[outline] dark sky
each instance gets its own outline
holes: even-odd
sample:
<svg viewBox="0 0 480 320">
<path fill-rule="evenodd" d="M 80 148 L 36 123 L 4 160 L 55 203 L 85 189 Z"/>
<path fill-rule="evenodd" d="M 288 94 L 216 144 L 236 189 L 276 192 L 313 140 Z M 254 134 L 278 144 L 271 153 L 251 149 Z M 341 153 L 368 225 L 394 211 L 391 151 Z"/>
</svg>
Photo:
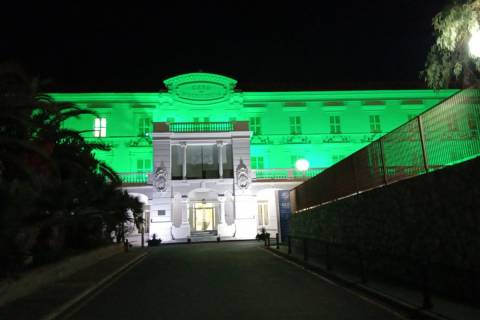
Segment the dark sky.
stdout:
<svg viewBox="0 0 480 320">
<path fill-rule="evenodd" d="M 102 1 L 98 0 L 96 5 L 78 1 L 64 1 L 57 3 L 46 1 L 24 2 L 20 1 L 2 5 L 1 24 L 0 60 L 14 60 L 24 65 L 29 72 L 46 80 L 45 88 L 50 91 L 157 91 L 163 88 L 163 79 L 183 73 L 202 71 L 222 74 L 238 80 L 238 88 L 245 90 L 328 89 L 411 87 L 419 84 L 419 72 L 423 66 L 428 49 L 433 42 L 431 22 L 433 16 L 444 7 L 446 0 L 320 1 L 290 1 L 271 6 L 259 5 L 262 1 L 226 1 L 220 2 L 196 1 L 194 5 L 186 1 L 171 1 L 174 5 L 166 1 L 132 1 L 101 5 Z"/>
</svg>

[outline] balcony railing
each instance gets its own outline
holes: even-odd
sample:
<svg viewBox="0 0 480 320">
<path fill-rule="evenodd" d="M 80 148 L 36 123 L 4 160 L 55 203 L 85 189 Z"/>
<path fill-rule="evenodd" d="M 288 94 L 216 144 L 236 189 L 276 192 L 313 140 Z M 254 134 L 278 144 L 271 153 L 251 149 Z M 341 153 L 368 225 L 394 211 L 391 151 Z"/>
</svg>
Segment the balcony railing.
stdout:
<svg viewBox="0 0 480 320">
<path fill-rule="evenodd" d="M 147 184 L 148 180 L 149 173 L 147 172 L 120 172 L 122 173 L 117 173 L 120 177 L 123 183 L 130 184 Z"/>
<path fill-rule="evenodd" d="M 170 132 L 184 133 L 199 132 L 228 132 L 233 131 L 233 126 L 232 122 L 185 122 L 181 123 L 170 123 L 169 128 Z"/>
<path fill-rule="evenodd" d="M 270 169 L 252 169 L 252 181 L 273 180 L 305 180 L 314 176 L 322 172 L 325 168 L 311 168 L 304 172 L 298 170 L 293 168 L 274 168 Z M 122 173 L 117 173 L 120 177 L 123 183 L 128 184 L 148 184 L 149 178 L 149 172 L 120 172 Z"/>
<path fill-rule="evenodd" d="M 252 177 L 254 181 L 269 180 L 304 180 L 312 177 L 322 172 L 325 168 L 311 168 L 306 171 L 300 171 L 296 169 L 292 168 L 271 168 L 269 169 L 252 169 L 253 177 Z"/>
</svg>

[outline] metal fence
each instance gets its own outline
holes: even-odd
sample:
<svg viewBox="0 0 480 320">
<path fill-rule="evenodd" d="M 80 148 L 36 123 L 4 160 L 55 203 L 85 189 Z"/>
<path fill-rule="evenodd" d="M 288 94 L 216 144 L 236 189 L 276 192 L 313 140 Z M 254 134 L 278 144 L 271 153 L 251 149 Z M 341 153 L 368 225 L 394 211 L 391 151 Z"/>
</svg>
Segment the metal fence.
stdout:
<svg viewBox="0 0 480 320">
<path fill-rule="evenodd" d="M 394 130 L 324 171 L 318 175 L 293 189 L 291 195 L 294 200 L 294 211 L 302 211 L 338 199 L 384 185 L 419 175 L 476 157 L 480 155 L 480 95 L 479 86 L 464 90 L 431 108 Z"/>
<path fill-rule="evenodd" d="M 421 294 L 417 302 L 419 307 L 429 309 L 433 307 L 432 294 L 450 298 L 474 306 L 479 306 L 477 295 L 480 290 L 480 280 L 477 276 L 480 270 L 476 268 L 464 269 L 444 263 L 430 261 L 427 257 L 416 257 L 401 255 L 396 255 L 386 252 L 370 252 L 358 246 L 348 246 L 343 244 L 304 237 L 288 236 L 286 245 L 288 254 L 313 266 L 318 266 L 331 274 L 335 274 L 355 282 L 359 281 L 364 284 L 370 283 L 374 286 L 379 283 L 391 284 L 382 288 L 390 288 L 399 287 L 395 292 L 408 288 Z M 269 239 L 265 240 L 265 246 L 275 246 L 279 248 L 277 235 L 277 244 Z"/>
</svg>

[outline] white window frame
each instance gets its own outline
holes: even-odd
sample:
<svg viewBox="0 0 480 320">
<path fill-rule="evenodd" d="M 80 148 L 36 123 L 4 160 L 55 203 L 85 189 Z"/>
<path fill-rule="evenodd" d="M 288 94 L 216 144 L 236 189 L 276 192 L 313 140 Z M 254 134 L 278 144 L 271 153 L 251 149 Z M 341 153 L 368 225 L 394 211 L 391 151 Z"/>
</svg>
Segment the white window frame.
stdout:
<svg viewBox="0 0 480 320">
<path fill-rule="evenodd" d="M 98 117 L 94 119 L 94 137 L 106 137 L 107 122 L 107 118 L 103 116 L 102 117 Z"/>
</svg>

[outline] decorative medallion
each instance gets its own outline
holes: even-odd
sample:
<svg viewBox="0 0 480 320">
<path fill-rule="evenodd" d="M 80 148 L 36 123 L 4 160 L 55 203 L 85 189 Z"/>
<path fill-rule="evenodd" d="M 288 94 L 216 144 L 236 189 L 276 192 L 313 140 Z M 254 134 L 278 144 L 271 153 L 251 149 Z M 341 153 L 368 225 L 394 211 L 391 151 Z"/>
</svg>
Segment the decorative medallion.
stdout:
<svg viewBox="0 0 480 320">
<path fill-rule="evenodd" d="M 167 187 L 167 171 L 165 167 L 161 166 L 156 168 L 153 179 L 153 185 L 157 191 L 164 192 L 166 191 Z"/>
<path fill-rule="evenodd" d="M 241 159 L 240 162 L 236 169 L 237 180 L 237 184 L 239 188 L 244 190 L 249 188 L 250 183 L 250 179 L 248 173 L 248 169 L 244 163 Z"/>
<path fill-rule="evenodd" d="M 231 95 L 236 84 L 235 80 L 224 76 L 207 73 L 190 73 L 188 74 L 181 75 L 165 80 L 164 82 L 170 94 L 175 97 L 186 102 L 189 101 L 192 103 L 205 103 L 218 102 L 226 99 Z"/>
</svg>

